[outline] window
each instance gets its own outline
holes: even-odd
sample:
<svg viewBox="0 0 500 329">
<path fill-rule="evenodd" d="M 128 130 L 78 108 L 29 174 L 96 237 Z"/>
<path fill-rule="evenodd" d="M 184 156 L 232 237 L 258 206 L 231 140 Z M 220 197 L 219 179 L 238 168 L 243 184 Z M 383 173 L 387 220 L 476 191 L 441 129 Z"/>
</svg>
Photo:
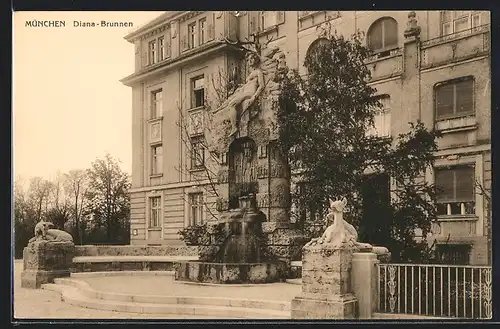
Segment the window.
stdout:
<svg viewBox="0 0 500 329">
<path fill-rule="evenodd" d="M 368 35 L 367 39 L 368 43 L 368 47 L 375 52 L 381 52 L 392 49 L 397 47 L 398 43 L 398 34 L 397 23 L 394 19 L 389 17 L 385 17 L 378 20 L 374 22 L 371 26 L 368 31 Z"/>
<path fill-rule="evenodd" d="M 193 194 L 189 194 L 189 205 L 190 209 L 189 218 L 189 225 L 199 225 L 203 223 L 203 194 L 201 193 L 191 193 Z"/>
<path fill-rule="evenodd" d="M 191 139 L 191 156 L 190 154 L 191 162 L 191 169 L 198 169 L 204 166 L 205 162 L 205 149 L 201 138 L 197 138 L 195 137 Z"/>
<path fill-rule="evenodd" d="M 165 46 L 164 37 L 160 37 L 158 40 L 158 49 L 159 47 L 158 61 L 161 61 L 165 59 Z"/>
<path fill-rule="evenodd" d="M 162 99 L 162 89 L 158 89 L 160 90 L 153 91 L 151 94 L 151 118 L 158 118 L 162 117 L 163 106 Z"/>
<path fill-rule="evenodd" d="M 149 206 L 150 210 L 149 219 L 149 228 L 156 228 L 161 227 L 161 199 L 160 195 L 155 197 L 150 197 L 149 200 Z"/>
<path fill-rule="evenodd" d="M 438 244 L 436 247 L 436 251 L 437 257 L 440 263 L 444 264 L 459 265 L 469 265 L 469 258 L 471 246 L 466 244 Z"/>
<path fill-rule="evenodd" d="M 435 90 L 435 110 L 436 120 L 444 119 L 469 115 L 474 114 L 474 104 L 473 96 L 474 92 L 473 89 L 474 85 L 472 77 L 468 77 L 451 81 L 436 85 Z"/>
<path fill-rule="evenodd" d="M 156 40 L 152 40 L 154 41 L 150 41 L 148 45 L 148 64 L 150 65 L 155 64 L 156 60 Z"/>
<path fill-rule="evenodd" d="M 324 38 L 318 38 L 320 39 L 316 39 L 309 47 L 307 51 L 306 56 L 316 55 L 316 52 L 321 49 L 322 46 L 330 43 L 330 41 L 328 39 Z"/>
<path fill-rule="evenodd" d="M 191 49 L 195 47 L 196 33 L 196 23 L 191 23 L 193 24 L 188 25 L 188 49 Z"/>
<path fill-rule="evenodd" d="M 161 145 L 157 145 L 152 147 L 152 161 L 151 172 L 153 175 L 157 175 L 162 173 L 163 163 L 163 149 Z"/>
<path fill-rule="evenodd" d="M 204 88 L 204 76 L 200 76 L 200 77 L 193 78 L 191 84 L 192 84 L 191 89 L 192 87 L 192 103 L 191 105 L 193 108 L 203 106 L 204 104 L 204 99 L 205 95 Z"/>
<path fill-rule="evenodd" d="M 481 14 L 477 12 L 467 11 L 441 11 L 441 32 L 443 36 L 467 30 L 472 28 L 476 28 L 481 25 Z"/>
<path fill-rule="evenodd" d="M 260 11 L 259 14 L 259 19 L 258 28 L 262 31 L 282 23 L 284 22 L 284 12 L 282 11 Z"/>
<path fill-rule="evenodd" d="M 203 19 L 199 21 L 199 45 L 200 45 L 204 44 L 207 40 L 207 26 L 206 19 Z"/>
<path fill-rule="evenodd" d="M 377 108 L 377 112 L 374 115 L 374 126 L 368 129 L 367 134 L 371 136 L 386 137 L 391 137 L 391 122 L 390 101 L 390 97 L 386 95 L 387 96 L 382 96 L 378 99 L 382 104 L 382 108 Z"/>
<path fill-rule="evenodd" d="M 437 207 L 438 215 L 452 216 L 453 215 L 471 215 L 475 214 L 475 195 L 474 191 L 475 185 L 475 171 L 473 166 L 458 166 L 460 167 L 444 168 L 439 168 L 435 170 L 435 180 L 437 191 Z"/>
</svg>

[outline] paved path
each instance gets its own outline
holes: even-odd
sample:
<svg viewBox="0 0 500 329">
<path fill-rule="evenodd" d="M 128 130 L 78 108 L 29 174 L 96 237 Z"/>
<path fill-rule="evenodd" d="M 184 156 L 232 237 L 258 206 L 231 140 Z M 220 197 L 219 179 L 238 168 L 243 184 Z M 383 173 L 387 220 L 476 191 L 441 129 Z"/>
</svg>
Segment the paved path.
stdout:
<svg viewBox="0 0 500 329">
<path fill-rule="evenodd" d="M 77 278 L 81 280 L 87 282 L 96 290 L 148 295 L 197 296 L 210 296 L 255 299 L 282 300 L 290 301 L 300 293 L 301 285 L 279 283 L 251 286 L 228 286 L 221 287 L 186 284 L 174 282 L 172 276 L 143 277 L 139 276 L 116 276 L 110 277 Z M 16 260 L 14 268 L 14 317 L 18 319 L 46 319 L 50 318 L 65 319 L 195 319 L 186 315 L 158 314 L 145 314 L 116 312 L 76 307 L 62 301 L 59 293 L 40 289 L 28 289 L 20 287 L 20 278 L 22 270 L 22 262 Z M 197 317 L 197 319 L 213 319 L 214 317 Z"/>
<path fill-rule="evenodd" d="M 31 289 L 21 288 L 20 283 L 21 282 L 22 262 L 16 261 L 14 268 L 14 320 L 31 319 L 146 319 L 194 319 L 196 318 L 183 315 L 161 314 L 146 314 L 118 312 L 90 309 L 73 306 L 68 303 L 61 301 L 60 293 L 39 289 Z M 205 317 L 197 316 L 196 319 L 214 319 L 214 317 Z M 147 278 L 146 283 L 151 278 Z"/>
</svg>

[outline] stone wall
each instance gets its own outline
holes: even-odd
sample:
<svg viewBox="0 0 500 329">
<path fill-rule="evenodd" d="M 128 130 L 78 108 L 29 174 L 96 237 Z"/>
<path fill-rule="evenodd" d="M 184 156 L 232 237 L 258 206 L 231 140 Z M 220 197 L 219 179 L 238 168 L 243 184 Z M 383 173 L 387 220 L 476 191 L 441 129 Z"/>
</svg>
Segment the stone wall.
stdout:
<svg viewBox="0 0 500 329">
<path fill-rule="evenodd" d="M 171 246 L 167 245 L 157 246 L 135 245 L 111 246 L 106 245 L 102 246 L 94 245 L 75 246 L 75 256 L 168 256 L 194 256 L 198 255 L 198 248 L 195 246 Z"/>
</svg>

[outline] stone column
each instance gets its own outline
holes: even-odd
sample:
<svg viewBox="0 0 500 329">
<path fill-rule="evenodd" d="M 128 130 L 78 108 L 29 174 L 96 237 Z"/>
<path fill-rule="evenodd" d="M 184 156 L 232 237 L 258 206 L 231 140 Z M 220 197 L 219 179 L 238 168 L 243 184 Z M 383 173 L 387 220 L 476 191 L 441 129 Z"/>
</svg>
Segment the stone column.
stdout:
<svg viewBox="0 0 500 329">
<path fill-rule="evenodd" d="M 350 273 L 354 249 L 346 247 L 334 247 L 326 244 L 303 247 L 302 270 L 302 294 L 292 300 L 291 309 L 291 313 L 292 319 L 356 319 L 357 298 L 352 293 Z"/>
<path fill-rule="evenodd" d="M 54 278 L 70 276 L 72 266 L 72 262 L 75 251 L 75 247 L 73 242 L 58 242 L 36 241 L 29 244 L 23 251 L 23 271 L 21 275 L 21 287 L 26 288 L 38 289 L 42 284 L 49 283 L 53 283 Z"/>
<path fill-rule="evenodd" d="M 377 265 L 379 262 L 375 253 L 367 253 L 353 253 L 351 275 L 352 273 L 352 288 L 354 294 L 358 300 L 358 309 L 359 319 L 371 319 L 374 312 L 376 312 L 378 303 L 378 284 L 379 286 L 378 277 Z"/>
</svg>

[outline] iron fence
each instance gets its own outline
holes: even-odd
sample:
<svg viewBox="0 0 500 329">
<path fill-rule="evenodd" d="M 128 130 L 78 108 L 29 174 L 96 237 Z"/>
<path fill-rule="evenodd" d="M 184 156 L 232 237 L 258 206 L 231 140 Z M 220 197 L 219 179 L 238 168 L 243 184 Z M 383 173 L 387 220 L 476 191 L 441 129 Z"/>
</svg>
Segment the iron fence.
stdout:
<svg viewBox="0 0 500 329">
<path fill-rule="evenodd" d="M 378 264 L 379 285 L 378 289 L 379 295 L 378 311 L 382 313 L 396 313 L 458 318 L 491 319 L 492 315 L 492 279 L 491 266 L 467 266 L 424 264 Z"/>
</svg>

